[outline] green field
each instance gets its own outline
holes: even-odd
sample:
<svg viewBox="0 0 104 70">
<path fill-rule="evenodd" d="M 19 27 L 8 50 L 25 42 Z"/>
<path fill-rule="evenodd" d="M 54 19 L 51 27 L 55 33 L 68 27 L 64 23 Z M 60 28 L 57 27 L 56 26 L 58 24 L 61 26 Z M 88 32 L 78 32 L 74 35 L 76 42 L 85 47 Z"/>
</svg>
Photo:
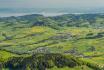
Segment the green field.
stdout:
<svg viewBox="0 0 104 70">
<path fill-rule="evenodd" d="M 12 17 L 0 18 L 0 66 L 1 70 L 100 70 L 104 70 L 104 15 L 100 14 L 85 14 L 79 15 L 69 14 L 60 16 L 50 17 L 45 17 L 41 15 L 32 14 L 34 15 L 29 15 L 16 17 Z M 72 67 L 71 65 L 72 63 Z"/>
</svg>

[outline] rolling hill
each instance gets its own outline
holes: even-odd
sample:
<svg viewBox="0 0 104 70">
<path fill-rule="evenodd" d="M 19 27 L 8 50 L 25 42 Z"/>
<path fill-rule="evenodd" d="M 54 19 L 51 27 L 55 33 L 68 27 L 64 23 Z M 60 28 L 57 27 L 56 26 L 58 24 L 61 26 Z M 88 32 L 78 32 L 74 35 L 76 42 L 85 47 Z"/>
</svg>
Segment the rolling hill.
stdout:
<svg viewBox="0 0 104 70">
<path fill-rule="evenodd" d="M 104 14 L 67 14 L 59 16 L 47 17 L 45 17 L 41 15 L 35 14 L 31 14 L 33 15 L 29 15 L 14 17 L 15 16 L 9 17 L 0 18 L 0 66 L 1 70 L 104 70 Z"/>
</svg>

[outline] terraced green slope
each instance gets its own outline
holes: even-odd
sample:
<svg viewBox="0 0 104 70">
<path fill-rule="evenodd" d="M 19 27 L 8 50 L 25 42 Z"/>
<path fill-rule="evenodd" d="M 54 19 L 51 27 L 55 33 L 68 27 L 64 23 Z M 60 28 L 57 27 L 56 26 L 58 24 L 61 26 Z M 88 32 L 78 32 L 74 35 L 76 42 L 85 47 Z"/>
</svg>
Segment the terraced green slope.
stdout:
<svg viewBox="0 0 104 70">
<path fill-rule="evenodd" d="M 14 17 L 0 18 L 0 59 L 1 64 L 7 62 L 11 61 L 13 57 L 23 57 L 24 59 L 38 53 L 47 54 L 47 53 L 51 55 L 52 53 L 57 54 L 62 54 L 66 57 L 64 58 L 70 57 L 65 55 L 67 55 L 74 56 L 77 60 L 74 62 L 78 63 L 76 67 L 72 68 L 65 67 L 63 66 L 62 70 L 67 70 L 71 69 L 76 70 L 85 70 L 85 68 L 88 70 L 96 70 L 94 69 L 100 70 L 104 70 L 104 15 L 102 14 L 91 14 L 73 15 L 71 14 L 53 17 L 45 17 L 41 15 L 40 15 L 32 14 L 34 15 L 29 15 L 17 17 Z M 49 70 L 60 70 L 60 68 L 56 68 L 57 65 L 50 69 L 49 67 Z M 28 70 L 30 69 L 31 70 L 31 68 L 28 68 Z M 4 66 L 5 68 L 5 63 Z M 21 68 L 20 70 L 22 70 Z"/>
</svg>

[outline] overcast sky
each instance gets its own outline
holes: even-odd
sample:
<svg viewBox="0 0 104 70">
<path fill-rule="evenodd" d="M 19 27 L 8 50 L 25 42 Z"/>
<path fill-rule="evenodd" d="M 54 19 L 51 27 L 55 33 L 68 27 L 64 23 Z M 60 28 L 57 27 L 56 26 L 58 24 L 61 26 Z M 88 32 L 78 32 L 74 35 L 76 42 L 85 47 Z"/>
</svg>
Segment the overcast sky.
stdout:
<svg viewBox="0 0 104 70">
<path fill-rule="evenodd" d="M 0 0 L 0 8 L 91 8 L 104 7 L 104 0 Z"/>
</svg>

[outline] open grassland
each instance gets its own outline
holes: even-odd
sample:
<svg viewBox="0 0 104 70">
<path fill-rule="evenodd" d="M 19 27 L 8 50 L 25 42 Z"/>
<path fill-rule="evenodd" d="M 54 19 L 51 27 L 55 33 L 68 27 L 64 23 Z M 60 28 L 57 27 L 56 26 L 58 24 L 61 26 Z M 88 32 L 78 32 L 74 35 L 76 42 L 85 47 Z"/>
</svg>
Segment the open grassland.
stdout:
<svg viewBox="0 0 104 70">
<path fill-rule="evenodd" d="M 6 70 L 5 66 L 7 69 L 8 70 L 8 68 L 11 69 L 9 65 L 5 65 L 5 63 L 10 64 L 14 67 L 14 70 L 15 70 L 16 66 L 18 70 L 18 65 L 19 65 L 21 66 L 20 68 L 20 70 L 22 70 L 21 68 L 22 67 L 23 68 L 23 70 L 31 70 L 32 70 L 31 65 L 32 65 L 30 59 L 34 60 L 36 58 L 37 60 L 37 63 L 32 63 L 36 65 L 38 64 L 40 65 L 40 67 L 36 67 L 37 69 L 38 70 L 42 70 L 38 68 L 42 67 L 41 62 L 39 63 L 38 62 L 41 61 L 45 63 L 49 62 L 49 66 L 50 65 L 52 64 L 52 68 L 51 66 L 49 67 L 46 66 L 47 70 L 104 70 L 104 34 L 103 21 L 104 21 L 103 17 L 97 17 L 98 15 L 94 18 L 96 16 L 91 17 L 91 16 L 84 17 L 85 15 L 79 19 L 77 15 L 77 19 L 71 15 L 69 16 L 63 16 L 65 15 L 58 17 L 46 17 L 48 18 L 38 15 L 40 16 L 30 15 L 32 16 L 27 15 L 29 16 L 15 17 L 11 17 L 0 19 L 0 62 L 2 67 L 4 66 L 4 70 Z M 73 65 L 71 68 L 70 63 L 71 62 L 67 63 L 65 62 L 71 60 L 70 58 L 74 59 L 75 63 L 76 63 L 73 68 Z M 42 53 L 42 54 L 39 61 L 36 57 L 35 57 L 32 55 Z M 52 58 L 48 58 L 51 60 L 47 61 L 46 60 L 47 56 L 49 56 L 50 55 L 46 55 L 47 53 L 51 55 L 50 57 L 54 57 Z M 62 54 L 65 58 L 61 60 L 59 62 L 58 60 L 60 56 L 60 58 L 63 57 L 58 55 Z M 21 64 L 21 63 L 26 65 L 28 65 L 24 67 L 19 64 Z M 56 56 L 51 54 L 59 54 Z M 69 56 L 73 56 L 73 58 L 71 57 Z M 28 60 L 26 64 L 26 60 Z M 60 62 L 57 64 L 55 63 Z M 20 60 L 18 59 L 19 57 L 20 59 Z M 65 59 L 69 58 L 68 59 L 68 60 Z M 15 62 L 16 60 L 17 62 L 17 63 Z M 2 65 L 3 62 L 3 66 Z"/>
</svg>

